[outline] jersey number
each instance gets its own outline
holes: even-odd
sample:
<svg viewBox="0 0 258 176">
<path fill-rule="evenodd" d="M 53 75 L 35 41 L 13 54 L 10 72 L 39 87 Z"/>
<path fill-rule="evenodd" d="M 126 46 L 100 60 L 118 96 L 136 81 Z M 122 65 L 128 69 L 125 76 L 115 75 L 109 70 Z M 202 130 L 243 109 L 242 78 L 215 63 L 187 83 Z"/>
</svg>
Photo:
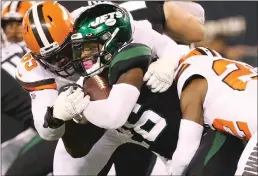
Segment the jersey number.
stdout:
<svg viewBox="0 0 258 176">
<path fill-rule="evenodd" d="M 136 117 L 137 118 L 138 118 L 136 122 L 134 124 L 130 124 L 128 121 L 125 125 L 125 126 L 118 130 L 121 132 L 126 134 L 125 130 L 129 130 L 130 132 L 131 134 L 132 130 L 134 134 L 130 136 L 133 140 L 135 140 L 139 142 L 143 142 L 139 140 L 137 140 L 136 134 L 137 134 L 141 136 L 146 140 L 151 142 L 155 141 L 155 140 L 164 129 L 167 125 L 166 120 L 154 112 L 150 110 L 145 110 L 140 117 Z M 136 116 L 139 111 L 140 108 L 138 108 L 138 110 L 133 112 Z M 141 107 L 138 103 L 136 106 Z"/>
<path fill-rule="evenodd" d="M 243 91 L 246 89 L 247 83 L 248 81 L 253 79 L 257 79 L 257 75 L 255 75 L 255 72 L 251 71 L 251 69 L 244 65 L 233 61 L 227 60 L 215 60 L 212 67 L 215 73 L 219 76 L 223 75 L 222 74 L 227 72 L 228 74 L 221 80 L 234 90 Z M 243 76 L 247 76 L 248 77 L 246 81 L 240 79 L 238 78 Z"/>
<path fill-rule="evenodd" d="M 36 60 L 36 59 L 29 57 L 26 57 L 22 58 L 21 62 L 24 63 L 25 63 L 25 69 L 28 71 L 30 71 L 38 66 Z"/>
<path fill-rule="evenodd" d="M 237 130 L 235 127 L 234 123 L 231 121 L 229 121 L 221 119 L 215 119 L 213 122 L 212 126 L 216 129 L 222 132 L 229 133 L 234 135 L 240 138 L 243 138 L 248 141 L 251 137 L 251 134 L 247 124 L 248 123 L 242 122 L 237 121 L 236 124 L 238 131 Z M 238 132 L 239 131 L 241 132 Z"/>
</svg>

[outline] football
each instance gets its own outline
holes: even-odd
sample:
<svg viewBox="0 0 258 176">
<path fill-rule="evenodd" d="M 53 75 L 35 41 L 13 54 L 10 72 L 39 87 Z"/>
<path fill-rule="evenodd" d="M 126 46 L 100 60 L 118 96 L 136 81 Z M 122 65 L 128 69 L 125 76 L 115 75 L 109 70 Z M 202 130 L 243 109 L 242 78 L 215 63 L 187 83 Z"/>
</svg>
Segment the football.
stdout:
<svg viewBox="0 0 258 176">
<path fill-rule="evenodd" d="M 90 100 L 92 101 L 96 100 L 100 100 L 107 99 L 109 95 L 111 88 L 111 87 L 108 83 L 107 79 L 104 78 L 104 77 L 97 75 L 96 76 L 90 77 L 85 80 L 84 83 L 83 87 L 84 91 L 85 94 L 90 96 Z"/>
</svg>

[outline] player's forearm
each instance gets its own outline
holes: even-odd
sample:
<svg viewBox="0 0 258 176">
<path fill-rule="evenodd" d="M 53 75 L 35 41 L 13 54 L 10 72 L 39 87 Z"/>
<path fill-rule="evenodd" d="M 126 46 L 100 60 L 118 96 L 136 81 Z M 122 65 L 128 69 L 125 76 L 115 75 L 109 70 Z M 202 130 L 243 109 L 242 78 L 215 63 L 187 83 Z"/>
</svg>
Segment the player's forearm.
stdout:
<svg viewBox="0 0 258 176">
<path fill-rule="evenodd" d="M 83 111 L 83 114 L 87 120 L 91 122 L 93 124 L 99 127 L 107 129 L 116 129 L 124 125 L 133 109 L 137 101 L 140 94 L 139 90 L 135 87 L 131 85 L 120 83 L 122 84 L 117 84 L 113 86 L 110 93 L 109 98 L 105 100 L 93 101 L 89 104 L 87 108 Z"/>
<path fill-rule="evenodd" d="M 189 120 L 182 119 L 180 124 L 179 135 L 177 146 L 177 147 L 172 157 L 171 165 L 169 167 L 170 173 L 171 171 L 173 175 L 181 175 L 183 172 L 187 167 L 192 159 L 198 148 L 200 144 L 201 139 L 203 130 L 203 126 L 199 125 L 199 124 Z"/>
<path fill-rule="evenodd" d="M 189 1 L 173 1 L 174 3 L 183 9 L 195 16 L 201 23 L 202 24 L 204 24 L 205 20 L 205 11 L 201 5 L 197 3 Z"/>
<path fill-rule="evenodd" d="M 179 47 L 175 41 L 168 37 L 164 35 L 162 35 L 151 29 L 139 22 L 135 22 L 134 24 L 135 26 L 135 30 L 133 34 L 134 42 L 136 43 L 140 43 L 144 44 L 148 46 L 152 49 L 154 54 L 157 55 L 158 58 L 163 59 L 168 59 L 169 63 L 167 64 L 173 64 L 173 66 L 177 68 L 178 62 L 181 56 L 179 51 L 180 51 Z"/>
<path fill-rule="evenodd" d="M 42 139 L 50 141 L 55 140 L 57 140 L 62 137 L 65 131 L 65 125 L 60 126 L 59 128 L 53 129 L 52 129 L 48 127 L 49 128 L 44 128 L 43 126 L 44 122 L 39 121 L 35 121 L 34 124 L 37 131 Z"/>
<path fill-rule="evenodd" d="M 180 50 L 178 44 L 174 41 L 172 40 L 168 37 L 164 35 L 159 36 L 161 37 L 156 38 L 153 41 L 153 48 L 152 48 L 154 52 L 155 52 L 159 59 L 167 59 L 169 64 L 173 65 L 174 70 L 175 69 L 178 67 L 178 63 L 181 57 Z"/>
<path fill-rule="evenodd" d="M 47 107 L 50 106 L 50 107 L 53 106 L 54 102 L 58 95 L 57 91 L 55 90 L 44 90 L 40 91 L 36 91 L 31 93 L 31 96 L 35 96 L 34 100 L 32 97 L 32 110 L 34 121 L 34 125 L 40 136 L 42 138 L 46 140 L 56 140 L 62 137 L 65 131 L 65 125 L 63 125 L 58 128 L 54 129 L 49 128 L 44 128 L 43 126 L 44 122 L 44 118 L 47 111 Z"/>
<path fill-rule="evenodd" d="M 188 44 L 201 41 L 204 39 L 205 34 L 205 30 L 203 25 L 204 19 L 204 10 L 198 4 L 194 4 L 190 2 L 183 2 L 182 3 L 178 4 L 175 2 L 171 1 L 164 3 L 164 10 L 166 18 L 166 31 L 167 35 L 174 39 L 175 38 L 180 42 L 186 44 Z M 195 14 L 199 14 L 196 17 Z M 182 8 L 182 4 L 183 3 L 183 7 L 185 8 Z M 191 11 L 195 11 L 193 12 L 191 14 Z"/>
</svg>

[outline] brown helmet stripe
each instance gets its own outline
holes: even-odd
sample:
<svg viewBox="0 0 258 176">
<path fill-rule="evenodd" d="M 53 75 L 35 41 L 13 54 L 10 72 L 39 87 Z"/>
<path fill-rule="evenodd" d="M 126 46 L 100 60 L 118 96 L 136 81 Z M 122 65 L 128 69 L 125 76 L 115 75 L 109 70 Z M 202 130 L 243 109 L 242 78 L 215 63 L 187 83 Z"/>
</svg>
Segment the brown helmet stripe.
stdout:
<svg viewBox="0 0 258 176">
<path fill-rule="evenodd" d="M 198 51 L 203 55 L 207 55 L 207 53 L 201 49 L 200 48 L 196 48 L 197 52 Z"/>
<path fill-rule="evenodd" d="M 217 56 L 217 54 L 212 50 L 208 48 L 207 48 L 211 53 L 213 56 Z"/>
<path fill-rule="evenodd" d="M 54 41 L 49 31 L 45 20 L 43 14 L 43 5 L 41 4 L 37 6 L 39 21 L 40 19 L 40 23 L 46 37 L 50 44 L 54 42 Z"/>
<path fill-rule="evenodd" d="M 13 12 L 17 12 L 17 7 L 19 2 L 15 1 L 14 1 L 10 3 L 8 10 L 8 12 L 12 12 L 11 11 Z"/>
<path fill-rule="evenodd" d="M 16 11 L 18 12 L 21 5 L 21 1 L 19 1 L 17 5 Z"/>
<path fill-rule="evenodd" d="M 29 20 L 32 31 L 35 38 L 40 47 L 40 48 L 44 47 L 44 45 L 42 41 L 36 28 L 36 26 L 34 22 L 32 10 L 31 10 L 29 14 Z"/>
<path fill-rule="evenodd" d="M 36 40 L 40 47 L 41 48 L 45 47 L 54 42 L 54 41 L 48 29 L 46 22 L 44 18 L 43 11 L 43 4 L 38 4 L 35 8 L 35 6 L 31 9 L 31 13 L 29 15 L 29 22 L 30 20 L 32 30 Z"/>
</svg>

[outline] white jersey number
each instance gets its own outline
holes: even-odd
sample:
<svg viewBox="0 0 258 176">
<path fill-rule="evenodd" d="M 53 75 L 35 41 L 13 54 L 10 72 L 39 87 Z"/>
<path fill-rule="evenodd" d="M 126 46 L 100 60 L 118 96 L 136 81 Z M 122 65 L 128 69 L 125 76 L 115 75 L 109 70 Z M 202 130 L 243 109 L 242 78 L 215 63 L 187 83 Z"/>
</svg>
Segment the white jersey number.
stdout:
<svg viewBox="0 0 258 176">
<path fill-rule="evenodd" d="M 132 123 L 129 122 L 130 120 L 122 127 L 118 130 L 121 132 L 130 136 L 133 140 L 137 140 L 138 139 L 134 138 L 136 133 L 141 136 L 146 140 L 151 142 L 155 141 L 155 140 L 164 129 L 167 125 L 166 120 L 160 116 L 156 113 L 151 110 L 147 110 L 143 112 L 141 116 L 139 118 L 138 114 L 141 108 L 141 105 L 137 104 L 136 105 L 131 115 L 134 116 L 135 116 L 136 122 L 132 124 Z M 139 141 L 137 142 L 141 142 L 143 141 Z"/>
<path fill-rule="evenodd" d="M 242 91 L 244 91 L 246 88 L 248 81 L 252 80 L 257 79 L 257 73 L 253 70 L 251 66 L 250 67 L 246 64 L 244 64 L 237 62 L 232 61 L 223 59 L 214 60 L 212 68 L 217 75 L 223 77 L 222 81 L 228 85 L 230 87 L 235 90 Z"/>
</svg>

